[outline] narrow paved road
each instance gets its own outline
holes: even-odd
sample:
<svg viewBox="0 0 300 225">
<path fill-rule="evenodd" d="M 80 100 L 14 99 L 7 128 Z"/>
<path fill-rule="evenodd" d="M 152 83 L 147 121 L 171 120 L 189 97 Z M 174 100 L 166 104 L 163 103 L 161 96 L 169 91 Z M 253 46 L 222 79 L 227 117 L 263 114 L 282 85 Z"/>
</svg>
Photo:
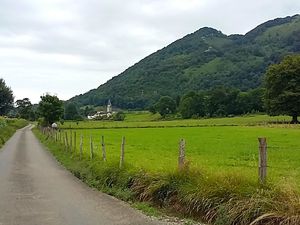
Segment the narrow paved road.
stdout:
<svg viewBox="0 0 300 225">
<path fill-rule="evenodd" d="M 150 219 L 139 212 L 131 208 L 125 203 L 100 192 L 92 190 L 59 165 L 55 160 L 43 147 L 33 134 L 29 126 L 16 132 L 15 134 L 0 151 L 0 225 L 148 225 L 161 224 L 160 222 Z"/>
</svg>

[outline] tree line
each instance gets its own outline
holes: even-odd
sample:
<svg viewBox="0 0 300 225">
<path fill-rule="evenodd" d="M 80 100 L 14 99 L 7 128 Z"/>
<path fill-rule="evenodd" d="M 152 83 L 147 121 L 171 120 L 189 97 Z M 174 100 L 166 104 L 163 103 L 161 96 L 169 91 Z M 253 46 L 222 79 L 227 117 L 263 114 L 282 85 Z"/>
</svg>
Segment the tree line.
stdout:
<svg viewBox="0 0 300 225">
<path fill-rule="evenodd" d="M 187 93 L 181 97 L 174 99 L 169 96 L 164 96 L 160 98 L 158 102 L 153 105 L 149 110 L 153 113 L 159 112 L 164 118 L 165 116 L 177 114 L 181 117 L 186 119 L 190 118 L 209 117 L 223 117 L 246 114 L 249 113 L 265 112 L 263 100 L 264 96 L 264 89 L 262 88 L 253 89 L 247 92 L 242 92 L 238 89 L 221 86 L 209 91 L 201 91 L 199 92 L 191 91 Z"/>
<path fill-rule="evenodd" d="M 59 122 L 63 124 L 65 120 L 73 120 L 78 121 L 82 120 L 88 116 L 96 113 L 96 109 L 91 106 L 87 106 L 80 109 L 74 102 L 67 102 L 60 100 L 57 96 L 49 94 L 48 93 L 40 96 L 40 100 L 38 104 L 32 104 L 29 98 L 25 98 L 14 101 L 13 91 L 10 87 L 6 85 L 4 79 L 0 78 L 0 116 L 6 116 L 16 118 L 20 118 L 25 119 L 29 121 L 37 121 L 44 126 L 48 126 L 55 122 Z M 124 120 L 126 114 L 119 112 L 114 114 L 111 118 L 106 118 L 108 119 L 120 121 Z"/>
</svg>

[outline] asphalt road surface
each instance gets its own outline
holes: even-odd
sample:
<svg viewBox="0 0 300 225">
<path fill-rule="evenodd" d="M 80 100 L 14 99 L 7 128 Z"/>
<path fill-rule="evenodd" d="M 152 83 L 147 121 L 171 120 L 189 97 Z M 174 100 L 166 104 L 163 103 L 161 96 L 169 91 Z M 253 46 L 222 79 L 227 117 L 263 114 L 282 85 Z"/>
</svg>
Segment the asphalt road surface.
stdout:
<svg viewBox="0 0 300 225">
<path fill-rule="evenodd" d="M 125 203 L 103 193 L 93 190 L 88 187 L 57 163 L 50 153 L 46 151 L 33 134 L 29 126 L 17 131 L 15 134 L 0 151 L 0 225 L 147 225 L 162 224 L 162 222 L 151 219 L 142 214 Z"/>
</svg>

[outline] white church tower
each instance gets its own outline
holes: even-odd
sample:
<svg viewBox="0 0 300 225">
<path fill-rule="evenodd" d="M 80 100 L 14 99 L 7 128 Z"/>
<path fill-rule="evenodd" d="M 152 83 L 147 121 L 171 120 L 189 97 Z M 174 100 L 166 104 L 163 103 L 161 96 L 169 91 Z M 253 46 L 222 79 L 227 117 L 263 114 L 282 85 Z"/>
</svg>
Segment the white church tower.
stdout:
<svg viewBox="0 0 300 225">
<path fill-rule="evenodd" d="M 112 105 L 110 99 L 108 100 L 107 109 L 107 113 L 112 113 Z"/>
</svg>

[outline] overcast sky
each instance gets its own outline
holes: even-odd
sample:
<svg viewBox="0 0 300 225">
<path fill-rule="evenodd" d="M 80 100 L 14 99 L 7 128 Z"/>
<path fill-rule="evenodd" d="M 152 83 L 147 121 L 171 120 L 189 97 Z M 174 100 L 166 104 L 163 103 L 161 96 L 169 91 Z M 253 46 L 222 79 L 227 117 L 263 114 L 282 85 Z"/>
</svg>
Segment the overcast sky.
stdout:
<svg viewBox="0 0 300 225">
<path fill-rule="evenodd" d="M 16 99 L 28 97 L 36 104 L 39 100 L 39 96 L 47 92 L 57 94 L 59 98 L 66 100 L 75 95 L 83 93 L 100 85 L 151 53 L 167 45 L 176 40 L 205 26 L 216 28 L 226 34 L 238 33 L 243 34 L 265 21 L 279 17 L 283 17 L 300 13 L 300 0 L 294 0 L 155 0 L 14 0 L 0 0 L 0 75 L 13 90 Z"/>
</svg>

